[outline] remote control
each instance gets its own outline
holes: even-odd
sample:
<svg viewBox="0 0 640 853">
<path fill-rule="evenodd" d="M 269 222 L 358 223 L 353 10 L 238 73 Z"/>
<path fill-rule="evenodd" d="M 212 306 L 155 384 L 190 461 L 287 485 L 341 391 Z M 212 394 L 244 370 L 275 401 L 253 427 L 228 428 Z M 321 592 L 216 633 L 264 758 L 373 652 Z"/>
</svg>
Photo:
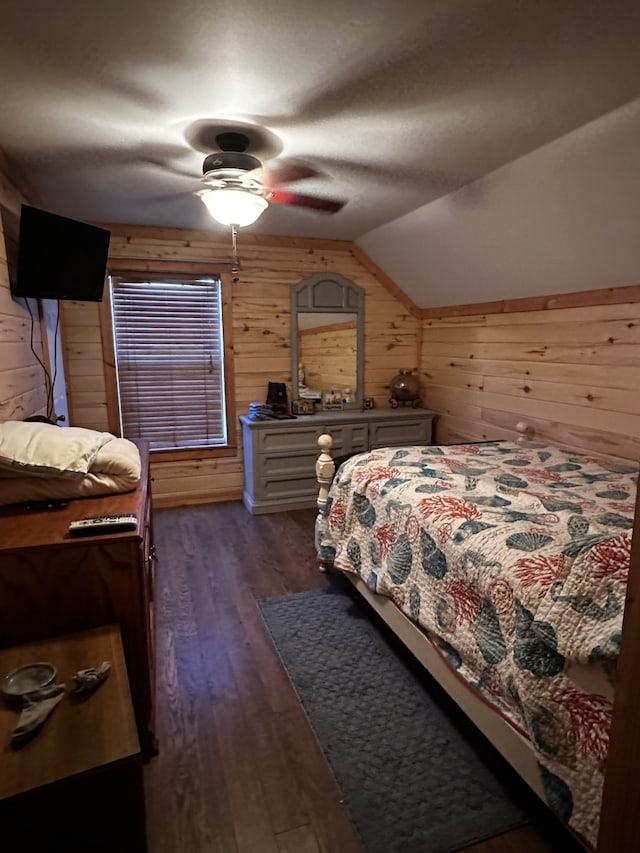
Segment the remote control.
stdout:
<svg viewBox="0 0 640 853">
<path fill-rule="evenodd" d="M 137 526 L 137 518 L 135 514 L 123 514 L 106 516 L 86 518 L 71 522 L 69 526 L 69 533 L 73 535 L 94 535 L 106 532 L 122 532 L 128 530 L 134 530 Z"/>
</svg>

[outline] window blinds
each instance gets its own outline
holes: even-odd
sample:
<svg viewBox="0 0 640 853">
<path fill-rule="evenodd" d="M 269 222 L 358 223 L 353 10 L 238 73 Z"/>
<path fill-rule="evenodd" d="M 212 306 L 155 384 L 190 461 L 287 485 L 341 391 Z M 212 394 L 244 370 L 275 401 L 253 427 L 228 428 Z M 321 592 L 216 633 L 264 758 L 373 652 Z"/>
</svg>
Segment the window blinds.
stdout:
<svg viewBox="0 0 640 853">
<path fill-rule="evenodd" d="M 125 437 L 147 439 L 151 449 L 169 449 L 223 446 L 227 442 L 224 382 L 221 284 L 219 280 L 169 281 L 156 280 L 139 282 L 111 278 L 111 288 L 116 364 L 122 433 Z"/>
</svg>

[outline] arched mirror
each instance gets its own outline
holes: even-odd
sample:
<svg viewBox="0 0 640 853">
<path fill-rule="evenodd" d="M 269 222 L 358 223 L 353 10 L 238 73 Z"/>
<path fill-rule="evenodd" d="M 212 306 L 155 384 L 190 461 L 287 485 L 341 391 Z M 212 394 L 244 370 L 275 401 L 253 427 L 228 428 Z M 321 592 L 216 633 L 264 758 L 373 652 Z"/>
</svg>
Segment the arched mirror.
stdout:
<svg viewBox="0 0 640 853">
<path fill-rule="evenodd" d="M 291 300 L 292 355 L 292 399 L 297 401 L 312 400 L 318 408 L 352 408 L 362 409 L 364 392 L 364 289 L 337 273 L 319 273 L 299 283 L 292 291 Z"/>
</svg>

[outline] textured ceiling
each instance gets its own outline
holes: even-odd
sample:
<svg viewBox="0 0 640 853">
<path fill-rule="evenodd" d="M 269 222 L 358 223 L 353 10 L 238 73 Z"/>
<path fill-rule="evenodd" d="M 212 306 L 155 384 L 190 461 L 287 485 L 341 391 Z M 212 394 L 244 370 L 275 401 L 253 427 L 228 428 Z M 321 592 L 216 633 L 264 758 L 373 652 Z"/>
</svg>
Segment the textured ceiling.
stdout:
<svg viewBox="0 0 640 853">
<path fill-rule="evenodd" d="M 639 91 L 640 3 L 598 0 L 418 0 L 414 3 L 388 0 L 276 0 L 272 2 L 189 0 L 163 4 L 155 0 L 110 0 L 109 4 L 76 0 L 25 0 L 4 4 L 0 13 L 0 147 L 19 165 L 44 204 L 59 213 L 88 220 L 216 229 L 194 191 L 200 188 L 201 163 L 214 129 L 240 122 L 258 126 L 259 156 L 299 159 L 317 168 L 323 176 L 298 182 L 292 190 L 346 199 L 344 210 L 333 215 L 273 205 L 250 230 L 256 233 L 353 239 L 448 194 L 631 100 Z"/>
</svg>

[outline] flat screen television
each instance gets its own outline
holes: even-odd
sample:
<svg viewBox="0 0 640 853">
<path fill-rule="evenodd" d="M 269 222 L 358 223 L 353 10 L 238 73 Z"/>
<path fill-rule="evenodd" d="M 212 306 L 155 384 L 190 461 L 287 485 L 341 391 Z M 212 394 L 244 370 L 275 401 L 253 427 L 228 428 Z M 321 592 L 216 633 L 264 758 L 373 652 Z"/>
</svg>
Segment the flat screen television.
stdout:
<svg viewBox="0 0 640 853">
<path fill-rule="evenodd" d="M 26 205 L 22 205 L 19 226 L 17 269 L 11 283 L 11 293 L 17 297 L 63 300 L 101 301 L 106 273 L 110 234 L 109 230 Z"/>
</svg>

